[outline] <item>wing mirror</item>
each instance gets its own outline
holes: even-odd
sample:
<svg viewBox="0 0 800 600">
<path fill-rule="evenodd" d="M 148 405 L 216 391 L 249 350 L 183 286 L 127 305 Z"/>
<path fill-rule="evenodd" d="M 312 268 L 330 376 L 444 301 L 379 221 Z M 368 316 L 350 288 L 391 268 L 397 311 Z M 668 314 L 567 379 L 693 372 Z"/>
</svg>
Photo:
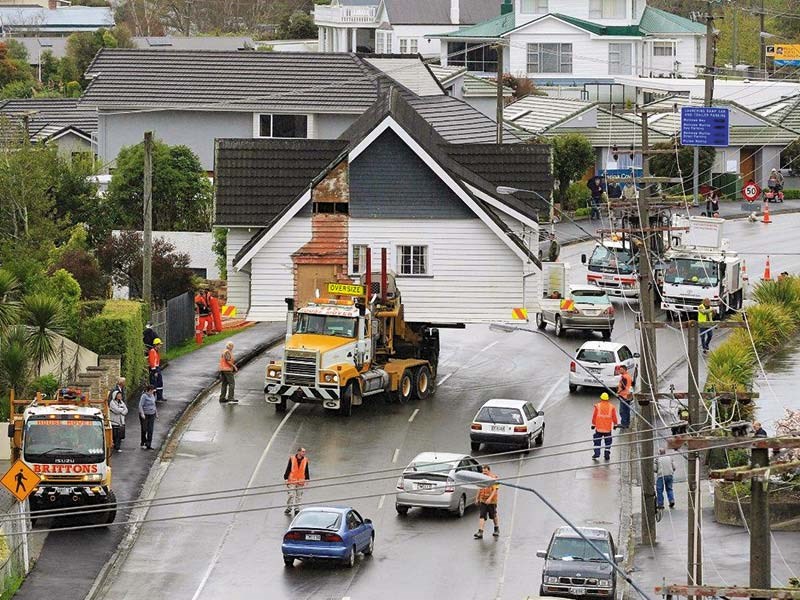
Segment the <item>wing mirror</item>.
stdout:
<svg viewBox="0 0 800 600">
<path fill-rule="evenodd" d="M 640 358 L 640 354 L 638 353 L 634 353 L 633 356 L 635 358 Z"/>
<path fill-rule="evenodd" d="M 614 557 L 615 562 L 622 562 L 624 559 L 624 555 L 622 554 L 615 554 Z"/>
<path fill-rule="evenodd" d="M 372 524 L 372 520 L 368 518 L 366 518 L 365 520 L 364 518 L 364 523 L 367 524 Z"/>
<path fill-rule="evenodd" d="M 587 258 L 586 254 L 582 254 L 581 257 L 581 262 L 584 264 L 588 263 L 587 262 Z"/>
<path fill-rule="evenodd" d="M 544 411 L 540 410 L 538 411 L 537 412 L 537 416 L 544 416 Z"/>
<path fill-rule="evenodd" d="M 536 555 L 538 558 L 542 558 L 546 559 L 547 557 L 547 551 L 545 550 L 538 550 L 537 552 L 536 550 Z"/>
</svg>

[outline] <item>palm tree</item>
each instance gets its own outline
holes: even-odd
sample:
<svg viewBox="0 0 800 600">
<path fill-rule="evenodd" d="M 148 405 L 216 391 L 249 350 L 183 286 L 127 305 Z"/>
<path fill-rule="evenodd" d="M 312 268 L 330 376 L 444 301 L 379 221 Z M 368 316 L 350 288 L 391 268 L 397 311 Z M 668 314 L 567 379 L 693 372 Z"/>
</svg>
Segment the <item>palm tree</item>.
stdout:
<svg viewBox="0 0 800 600">
<path fill-rule="evenodd" d="M 56 354 L 56 335 L 64 333 L 63 306 L 58 299 L 48 295 L 39 293 L 30 295 L 24 298 L 22 305 L 23 320 L 28 332 L 27 341 L 29 349 L 36 363 L 37 374 L 41 376 L 42 364 Z"/>
<path fill-rule="evenodd" d="M 4 269 L 0 269 L 0 332 L 7 330 L 7 329 L 18 322 L 20 303 L 15 298 L 19 288 L 19 284 L 14 275 Z"/>
<path fill-rule="evenodd" d="M 28 332 L 24 326 L 17 325 L 8 329 L 0 350 L 0 385 L 7 390 L 13 389 L 18 397 L 22 396 L 28 381 L 31 355 L 28 346 Z"/>
</svg>

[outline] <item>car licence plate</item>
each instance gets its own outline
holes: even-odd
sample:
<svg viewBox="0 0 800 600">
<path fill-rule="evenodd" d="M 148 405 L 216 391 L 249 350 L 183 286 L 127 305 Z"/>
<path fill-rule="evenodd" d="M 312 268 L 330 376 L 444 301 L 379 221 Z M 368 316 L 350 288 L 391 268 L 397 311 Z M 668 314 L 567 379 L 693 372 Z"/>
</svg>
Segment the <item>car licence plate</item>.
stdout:
<svg viewBox="0 0 800 600">
<path fill-rule="evenodd" d="M 494 431 L 501 432 L 505 431 L 505 426 L 501 425 L 492 425 L 491 427 L 491 431 Z"/>
<path fill-rule="evenodd" d="M 308 541 L 320 541 L 321 539 L 321 535 L 319 534 L 306 534 L 304 538 Z"/>
<path fill-rule="evenodd" d="M 569 590 L 569 594 L 571 594 L 577 596 L 582 596 L 586 594 L 586 589 L 583 587 L 570 587 Z"/>
<path fill-rule="evenodd" d="M 418 483 L 417 485 L 417 489 L 422 490 L 428 490 L 432 489 L 433 485 L 432 483 Z"/>
</svg>

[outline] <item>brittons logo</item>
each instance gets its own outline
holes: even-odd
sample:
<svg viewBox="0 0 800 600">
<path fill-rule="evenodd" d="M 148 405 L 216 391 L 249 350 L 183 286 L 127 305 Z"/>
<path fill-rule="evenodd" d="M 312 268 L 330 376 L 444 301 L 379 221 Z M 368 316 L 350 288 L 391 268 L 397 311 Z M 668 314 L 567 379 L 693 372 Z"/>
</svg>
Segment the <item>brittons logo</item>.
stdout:
<svg viewBox="0 0 800 600">
<path fill-rule="evenodd" d="M 34 464 L 32 466 L 35 473 L 40 474 L 90 474 L 98 472 L 98 464 Z"/>
</svg>

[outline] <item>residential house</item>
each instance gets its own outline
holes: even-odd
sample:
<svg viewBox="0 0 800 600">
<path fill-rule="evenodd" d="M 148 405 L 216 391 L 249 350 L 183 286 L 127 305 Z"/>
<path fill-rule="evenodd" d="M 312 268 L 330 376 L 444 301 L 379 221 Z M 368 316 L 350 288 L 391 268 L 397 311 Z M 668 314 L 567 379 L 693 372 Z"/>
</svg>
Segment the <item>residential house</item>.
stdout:
<svg viewBox="0 0 800 600">
<path fill-rule="evenodd" d="M 228 228 L 228 300 L 251 320 L 281 320 L 285 314 L 284 297 L 294 297 L 301 305 L 328 281 L 356 281 L 367 268 L 365 248 L 372 248 L 372 269 L 378 271 L 383 248 L 405 304 L 405 319 L 411 322 L 480 322 L 509 319 L 512 307 L 537 307 L 541 285 L 538 252 L 537 206 L 496 193 L 496 185 L 510 185 L 551 195 L 552 183 L 549 147 L 535 144 L 493 144 L 491 121 L 464 103 L 445 96 L 421 98 L 395 87 L 382 97 L 337 140 L 222 139 L 217 141 L 216 225 Z M 473 121 L 471 136 L 465 136 L 463 125 L 470 114 Z M 486 143 L 461 143 L 470 137 Z M 486 123 L 482 133 L 476 123 Z"/>
<path fill-rule="evenodd" d="M 17 99 L 0 101 L 0 120 L 4 120 L 21 135 L 24 129 L 26 116 L 30 142 L 49 142 L 57 145 L 61 155 L 69 158 L 90 156 L 95 156 L 94 139 L 97 132 L 97 114 L 95 110 L 81 106 L 76 99 L 35 98 L 37 99 Z"/>
<path fill-rule="evenodd" d="M 503 44 L 503 70 L 516 76 L 529 77 L 540 87 L 581 87 L 587 84 L 614 85 L 616 77 L 622 75 L 676 77 L 695 77 L 697 65 L 705 61 L 704 26 L 684 18 L 647 6 L 645 0 L 512 0 L 505 0 L 500 10 L 490 20 L 449 33 L 431 33 L 430 38 L 441 40 L 441 64 L 445 66 L 466 66 L 471 73 L 481 75 L 496 74 L 498 68 L 497 43 Z"/>
<path fill-rule="evenodd" d="M 77 32 L 95 31 L 99 29 L 113 27 L 115 23 L 112 9 L 107 7 L 69 6 L 50 7 L 46 8 L 34 5 L 0 5 L 0 37 L 19 36 L 67 36 Z"/>
<path fill-rule="evenodd" d="M 438 56 L 440 50 L 438 40 L 427 38 L 428 34 L 455 31 L 463 26 L 476 24 L 492 17 L 498 13 L 501 0 L 333 0 L 329 6 L 316 5 L 314 11 L 315 22 L 318 27 L 318 45 L 321 52 L 335 52 L 350 51 L 383 54 L 420 54 L 424 56 Z"/>
<path fill-rule="evenodd" d="M 467 72 L 466 67 L 442 67 L 438 65 L 428 65 L 431 71 L 436 77 L 448 95 L 466 102 L 486 115 L 494 119 L 497 114 L 497 85 L 496 80 L 477 77 Z M 504 104 L 510 103 L 514 92 L 511 88 L 503 86 L 503 100 Z"/>
<path fill-rule="evenodd" d="M 417 94 L 443 96 L 444 92 L 420 58 L 406 57 L 398 60 L 360 57 L 354 54 L 287 53 L 244 51 L 202 51 L 102 49 L 87 69 L 86 77 L 91 80 L 81 100 L 81 105 L 98 109 L 98 152 L 104 163 L 112 162 L 122 147 L 141 142 L 145 131 L 153 131 L 156 137 L 167 143 L 188 145 L 198 156 L 207 171 L 214 169 L 214 138 L 293 138 L 336 139 L 375 102 L 380 78 L 386 75 L 404 83 Z"/>
</svg>

